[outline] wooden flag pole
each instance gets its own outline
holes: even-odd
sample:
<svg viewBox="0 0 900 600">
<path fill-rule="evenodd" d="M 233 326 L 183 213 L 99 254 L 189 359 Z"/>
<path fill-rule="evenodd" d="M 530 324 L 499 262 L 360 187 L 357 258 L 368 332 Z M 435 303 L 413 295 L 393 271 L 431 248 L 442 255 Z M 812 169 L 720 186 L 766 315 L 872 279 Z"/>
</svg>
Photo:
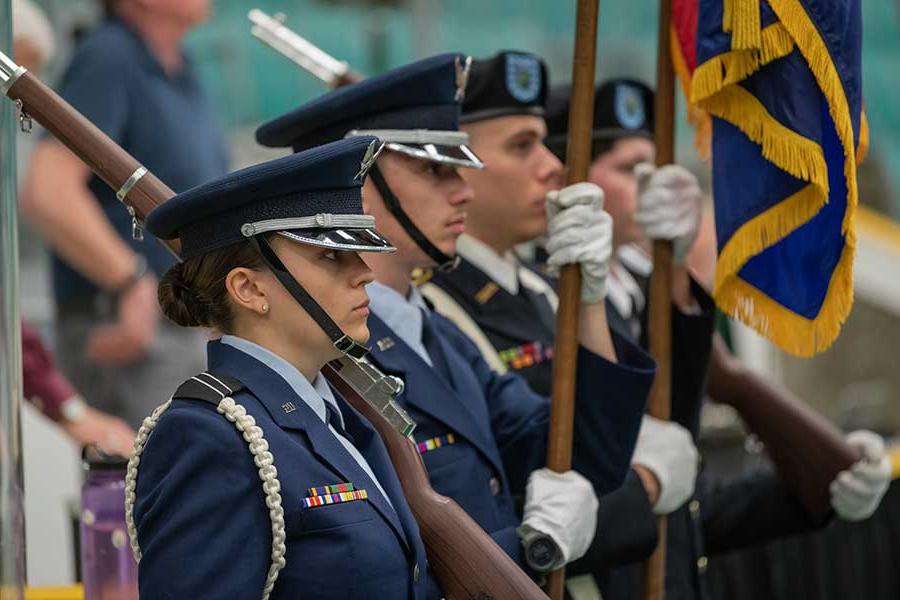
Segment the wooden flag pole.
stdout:
<svg viewBox="0 0 900 600">
<path fill-rule="evenodd" d="M 553 380 L 547 466 L 554 471 L 563 472 L 571 469 L 575 382 L 576 378 L 578 316 L 580 301 L 581 278 L 579 265 L 567 265 L 561 269 L 553 370 Z M 594 86 L 599 0 L 579 0 L 577 4 L 575 37 L 566 162 L 568 168 L 567 185 L 586 181 L 591 158 L 590 153 L 593 120 Z M 564 596 L 565 569 L 561 568 L 549 574 L 545 589 L 552 600 L 562 600 Z"/>
<path fill-rule="evenodd" d="M 671 320 L 671 300 L 673 253 L 671 241 L 653 241 L 653 271 L 650 284 L 649 319 L 649 331 L 650 351 L 657 364 L 657 371 L 650 398 L 648 413 L 653 417 L 668 420 L 670 416 L 671 382 L 671 353 L 672 343 Z M 655 125 L 656 165 L 661 166 L 674 162 L 674 79 L 670 43 L 671 21 L 671 0 L 660 0 L 657 61 L 657 82 L 655 98 Z M 659 540 L 656 549 L 647 562 L 645 576 L 645 600 L 663 600 L 665 596 L 665 579 L 667 532 L 666 517 L 661 517 L 658 521 Z"/>
</svg>

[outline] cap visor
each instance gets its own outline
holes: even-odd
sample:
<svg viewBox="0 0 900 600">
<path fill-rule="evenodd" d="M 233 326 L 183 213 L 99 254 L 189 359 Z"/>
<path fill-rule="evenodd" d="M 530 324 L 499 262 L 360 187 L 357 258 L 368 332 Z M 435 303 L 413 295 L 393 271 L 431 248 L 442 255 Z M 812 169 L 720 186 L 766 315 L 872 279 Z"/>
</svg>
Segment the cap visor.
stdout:
<svg viewBox="0 0 900 600">
<path fill-rule="evenodd" d="M 416 158 L 460 167 L 482 169 L 484 165 L 477 155 L 465 144 L 453 145 L 431 144 L 409 144 L 394 142 L 387 142 L 386 147 L 390 150 L 403 153 Z"/>
<path fill-rule="evenodd" d="M 336 228 L 334 229 L 296 229 L 277 232 L 282 236 L 300 243 L 321 247 L 347 251 L 390 253 L 397 249 L 374 229 L 358 228 Z"/>
</svg>

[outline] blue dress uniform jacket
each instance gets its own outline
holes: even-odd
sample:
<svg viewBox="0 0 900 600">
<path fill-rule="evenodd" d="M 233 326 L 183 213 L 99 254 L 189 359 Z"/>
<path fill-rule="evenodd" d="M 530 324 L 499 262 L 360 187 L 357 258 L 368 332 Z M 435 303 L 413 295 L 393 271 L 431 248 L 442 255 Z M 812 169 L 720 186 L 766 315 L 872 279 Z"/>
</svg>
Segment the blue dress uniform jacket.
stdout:
<svg viewBox="0 0 900 600">
<path fill-rule="evenodd" d="M 437 587 L 427 576 L 424 547 L 383 443 L 369 424 L 335 392 L 346 429 L 389 497 L 389 502 L 321 420 L 280 375 L 251 356 L 220 342 L 209 343 L 209 370 L 222 373 L 241 381 L 247 388 L 233 395 L 263 430 L 278 471 L 286 528 L 286 561 L 272 593 L 272 599 L 425 598 Z M 206 401 L 175 400 L 152 432 L 141 458 L 134 515 L 143 556 L 139 571 L 140 595 L 147 599 L 226 598 L 238 600 L 260 599 L 270 562 L 272 540 L 270 519 L 257 470 L 245 440 L 232 424 Z M 368 499 L 306 508 L 302 504 L 310 488 L 349 482 L 368 492 Z"/>
<path fill-rule="evenodd" d="M 514 529 L 521 523 L 513 504 L 513 496 L 523 494 L 529 473 L 545 465 L 550 402 L 532 391 L 521 377 L 512 374 L 500 375 L 490 369 L 473 343 L 451 322 L 437 314 L 430 315 L 453 379 L 449 382 L 427 364 L 376 315 L 369 316 L 371 360 L 385 372 L 401 377 L 406 384 L 399 400 L 417 423 L 415 435 L 434 489 L 454 499 L 512 557 L 524 565 L 520 540 Z M 653 361 L 637 347 L 616 336 L 617 353 L 621 364 L 615 365 L 581 348 L 579 352 L 573 467 L 593 482 L 599 493 L 618 488 L 624 480 L 654 370 Z M 430 440 L 443 440 L 432 449 L 422 447 Z"/>
<path fill-rule="evenodd" d="M 553 308 L 544 296 L 528 290 L 520 283 L 519 294 L 510 293 L 469 260 L 461 258 L 458 268 L 449 273 L 435 273 L 429 282 L 444 291 L 471 318 L 500 356 L 522 354 L 515 349 L 539 348 L 533 355 L 534 360 L 504 361 L 506 368 L 525 379 L 531 389 L 542 395 L 549 395 L 552 383 L 552 359 L 545 351 L 553 349 L 555 325 Z M 629 470 L 622 486 L 603 497 L 598 512 L 597 533 L 585 556 L 567 568 L 569 575 L 595 573 L 602 569 L 645 560 L 657 545 L 656 519 L 640 479 L 634 471 Z M 627 324 L 608 302 L 607 311 L 611 329 L 626 338 L 630 336 Z M 544 277 L 538 270 L 531 269 L 536 276 Z M 428 288 L 422 291 L 428 295 Z"/>
<path fill-rule="evenodd" d="M 472 320 L 497 352 L 506 369 L 515 372 L 524 378 L 532 390 L 543 396 L 550 396 L 552 389 L 552 352 L 555 340 L 555 311 L 544 296 L 529 290 L 521 282 L 518 294 L 513 294 L 499 285 L 477 266 L 465 258 L 461 257 L 457 268 L 450 272 L 435 272 L 429 282 L 447 293 Z M 537 277 L 544 277 L 537 270 L 531 270 Z"/>
</svg>

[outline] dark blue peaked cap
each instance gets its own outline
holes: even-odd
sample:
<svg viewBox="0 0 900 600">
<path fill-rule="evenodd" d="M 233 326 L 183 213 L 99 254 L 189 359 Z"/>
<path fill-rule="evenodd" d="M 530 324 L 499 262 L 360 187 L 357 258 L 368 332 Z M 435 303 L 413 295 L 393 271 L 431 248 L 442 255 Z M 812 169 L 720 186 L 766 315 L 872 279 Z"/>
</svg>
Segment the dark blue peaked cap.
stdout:
<svg viewBox="0 0 900 600">
<path fill-rule="evenodd" d="M 450 53 L 435 56 L 406 65 L 357 83 L 339 88 L 261 126 L 256 132 L 257 141 L 264 146 L 277 147 L 291 146 L 297 151 L 345 137 L 346 132 L 356 129 L 407 129 L 458 130 L 461 98 L 457 98 L 456 63 L 465 59 L 461 54 Z"/>
<path fill-rule="evenodd" d="M 234 172 L 218 180 L 195 187 L 174 197 L 148 214 L 145 227 L 157 237 L 164 239 L 180 238 L 182 246 L 181 256 L 185 259 L 210 252 L 247 239 L 251 236 L 274 231 L 299 242 L 342 250 L 365 251 L 392 251 L 392 246 L 374 230 L 374 218 L 363 214 L 361 198 L 362 179 L 374 160 L 381 143 L 372 136 L 342 140 Z"/>
<path fill-rule="evenodd" d="M 295 152 L 342 138 L 353 130 L 379 130 L 377 135 L 393 150 L 400 150 L 421 158 L 456 163 L 462 166 L 481 166 L 478 160 L 465 145 L 468 137 L 460 133 L 456 138 L 444 139 L 433 132 L 458 132 L 460 107 L 468 72 L 468 58 L 460 54 L 448 53 L 418 61 L 328 93 L 282 116 L 264 124 L 256 132 L 256 139 L 261 145 L 273 147 L 292 147 Z M 417 132 L 421 137 L 398 134 L 402 130 L 430 130 L 426 132 Z M 400 135 L 392 140 L 391 132 Z"/>
</svg>

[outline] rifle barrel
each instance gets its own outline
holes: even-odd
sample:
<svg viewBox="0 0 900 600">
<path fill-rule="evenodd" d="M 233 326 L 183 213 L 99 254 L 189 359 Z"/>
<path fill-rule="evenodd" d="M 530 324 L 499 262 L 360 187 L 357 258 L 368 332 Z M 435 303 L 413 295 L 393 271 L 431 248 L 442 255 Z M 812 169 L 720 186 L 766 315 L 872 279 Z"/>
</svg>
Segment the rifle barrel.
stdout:
<svg viewBox="0 0 900 600">
<path fill-rule="evenodd" d="M 255 25 L 250 29 L 253 35 L 330 86 L 334 86 L 349 75 L 349 66 L 344 62 L 339 61 L 286 26 L 279 20 L 258 9 L 251 9 L 248 14 L 248 18 Z"/>
</svg>

